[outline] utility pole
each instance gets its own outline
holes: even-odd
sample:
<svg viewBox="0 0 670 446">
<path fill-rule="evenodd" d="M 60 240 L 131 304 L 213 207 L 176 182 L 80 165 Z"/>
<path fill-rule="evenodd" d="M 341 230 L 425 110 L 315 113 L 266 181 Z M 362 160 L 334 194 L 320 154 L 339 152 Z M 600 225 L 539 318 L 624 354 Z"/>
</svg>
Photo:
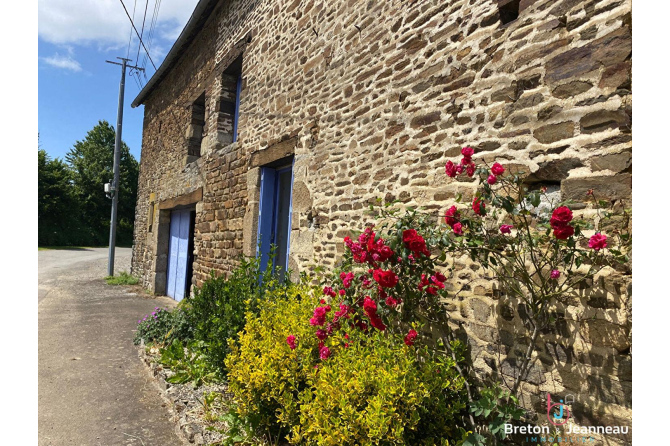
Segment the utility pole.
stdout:
<svg viewBox="0 0 670 446">
<path fill-rule="evenodd" d="M 123 113 L 126 68 L 128 67 L 127 63 L 130 59 L 116 57 L 122 61 L 121 63 L 110 61 L 105 62 L 122 66 L 119 94 L 114 154 L 113 171 L 113 180 L 111 188 L 112 203 L 108 262 L 108 276 L 114 276 L 114 270 L 115 247 L 116 233 L 116 226 L 117 218 L 120 169 L 121 144 Z M 129 67 L 142 71 L 144 69 L 135 66 Z"/>
</svg>

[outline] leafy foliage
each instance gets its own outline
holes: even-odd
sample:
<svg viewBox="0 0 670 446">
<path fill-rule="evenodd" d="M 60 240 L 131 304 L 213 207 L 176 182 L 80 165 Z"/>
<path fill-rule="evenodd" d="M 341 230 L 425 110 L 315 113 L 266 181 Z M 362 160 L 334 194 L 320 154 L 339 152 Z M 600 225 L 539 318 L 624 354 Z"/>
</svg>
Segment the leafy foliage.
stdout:
<svg viewBox="0 0 670 446">
<path fill-rule="evenodd" d="M 198 387 L 205 383 L 214 381 L 216 378 L 216 371 L 210 365 L 204 352 L 202 343 L 194 342 L 190 343 L 186 348 L 181 340 L 176 340 L 169 345 L 161 349 L 160 363 L 170 369 L 174 374 L 167 378 L 167 382 L 181 384 L 191 382 L 194 387 Z"/>
<path fill-rule="evenodd" d="M 452 359 L 431 352 L 426 346 L 418 348 L 407 345 L 396 335 L 374 331 L 367 334 L 344 324 L 330 336 L 337 340 L 330 344 L 338 352 L 326 360 L 319 360 L 320 347 L 307 320 L 318 300 L 309 288 L 293 286 L 286 296 L 270 296 L 260 304 L 260 314 L 256 317 L 249 313 L 246 327 L 238 342 L 231 342 L 232 352 L 227 358 L 229 385 L 236 398 L 238 416 L 251 421 L 256 431 L 264 432 L 272 437 L 288 437 L 292 443 L 323 445 L 384 444 L 437 444 L 460 435 L 456 424 L 457 414 L 464 410 L 463 381 L 454 371 Z M 295 336 L 295 349 L 287 341 L 287 336 Z"/>
<path fill-rule="evenodd" d="M 78 232 L 79 222 L 77 218 L 77 204 L 74 194 L 74 189 L 71 183 L 71 173 L 67 165 L 59 159 L 51 159 L 46 151 L 39 149 L 38 154 L 38 245 L 43 246 L 67 246 L 75 243 L 70 234 Z"/>
<path fill-rule="evenodd" d="M 51 159 L 44 150 L 38 149 L 38 245 L 43 246 L 101 246 L 108 244 L 111 206 L 111 200 L 106 197 L 102 187 L 112 179 L 115 130 L 107 121 L 100 121 L 82 141 L 77 141 L 67 154 L 64 162 L 59 159 Z M 120 183 L 117 235 L 117 245 L 128 246 L 132 245 L 133 229 L 139 170 L 139 165 L 130 152 L 128 146 L 123 142 L 121 150 Z"/>
<path fill-rule="evenodd" d="M 75 198 L 81 210 L 82 232 L 78 235 L 80 244 L 95 245 L 103 245 L 108 242 L 109 232 L 111 202 L 103 193 L 103 185 L 113 179 L 113 162 L 115 138 L 115 129 L 104 119 L 88 132 L 84 140 L 76 142 L 65 158 L 70 166 Z M 118 245 L 131 246 L 139 172 L 139 164 L 130 153 L 128 146 L 122 142 L 121 152 L 119 204 L 118 213 L 117 240 Z"/>
<path fill-rule="evenodd" d="M 239 267 L 234 270 L 228 277 L 212 275 L 202 286 L 196 289 L 192 297 L 188 301 L 188 315 L 190 322 L 193 327 L 195 339 L 202 342 L 207 353 L 208 360 L 212 361 L 212 365 L 218 370 L 221 376 L 225 376 L 226 372 L 224 361 L 230 350 L 228 340 L 238 338 L 238 333 L 244 328 L 246 312 L 255 313 L 261 300 L 266 292 L 276 289 L 278 293 L 286 291 L 287 284 L 279 281 L 277 272 L 269 268 L 262 272 L 258 258 L 241 258 Z"/>
<path fill-rule="evenodd" d="M 193 338 L 192 328 L 186 317 L 183 309 L 179 308 L 172 311 L 156 307 L 155 311 L 139 320 L 137 330 L 135 334 L 134 342 L 137 346 L 143 339 L 145 343 L 170 344 L 176 341 L 187 341 Z"/>
</svg>

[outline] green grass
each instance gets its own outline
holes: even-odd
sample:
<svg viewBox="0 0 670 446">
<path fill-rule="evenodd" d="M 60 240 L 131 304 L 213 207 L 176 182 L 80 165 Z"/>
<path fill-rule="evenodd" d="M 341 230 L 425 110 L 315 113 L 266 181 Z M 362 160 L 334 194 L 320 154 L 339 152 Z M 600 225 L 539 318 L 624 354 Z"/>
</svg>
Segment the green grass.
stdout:
<svg viewBox="0 0 670 446">
<path fill-rule="evenodd" d="M 139 281 L 139 279 L 129 274 L 125 271 L 123 271 L 116 276 L 110 276 L 104 277 L 108 285 L 136 285 Z"/>
</svg>

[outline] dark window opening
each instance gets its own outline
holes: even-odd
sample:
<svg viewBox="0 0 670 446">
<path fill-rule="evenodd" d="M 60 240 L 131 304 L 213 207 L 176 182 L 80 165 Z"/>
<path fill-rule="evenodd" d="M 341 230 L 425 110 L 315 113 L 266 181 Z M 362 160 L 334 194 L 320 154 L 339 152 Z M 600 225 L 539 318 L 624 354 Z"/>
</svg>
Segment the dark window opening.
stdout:
<svg viewBox="0 0 670 446">
<path fill-rule="evenodd" d="M 206 136 L 206 96 L 204 92 L 193 102 L 191 109 L 192 110 L 188 144 L 188 155 L 199 157 L 202 152 L 202 146 Z"/>
<path fill-rule="evenodd" d="M 500 19 L 503 25 L 510 23 L 518 18 L 519 14 L 519 10 L 520 0 L 499 0 L 498 4 Z"/>
<path fill-rule="evenodd" d="M 233 61 L 223 73 L 221 79 L 221 92 L 218 110 L 217 130 L 222 134 L 222 140 L 225 144 L 237 141 L 238 137 L 238 125 L 240 100 L 242 81 L 242 55 Z"/>
</svg>

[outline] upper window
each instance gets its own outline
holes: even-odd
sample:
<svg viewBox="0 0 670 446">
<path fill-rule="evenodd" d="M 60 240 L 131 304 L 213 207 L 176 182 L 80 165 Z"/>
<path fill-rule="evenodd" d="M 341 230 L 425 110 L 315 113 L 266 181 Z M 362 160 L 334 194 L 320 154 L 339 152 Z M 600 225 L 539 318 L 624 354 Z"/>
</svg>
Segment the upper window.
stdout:
<svg viewBox="0 0 670 446">
<path fill-rule="evenodd" d="M 505 25 L 512 22 L 518 18 L 519 14 L 520 0 L 498 0 L 498 5 L 501 24 Z"/>
<path fill-rule="evenodd" d="M 228 143 L 237 141 L 238 135 L 238 125 L 242 79 L 242 56 L 239 56 L 223 73 L 221 79 L 221 90 L 220 99 L 218 107 L 218 129 L 223 143 Z"/>
<path fill-rule="evenodd" d="M 265 269 L 270 259 L 270 255 L 274 246 L 274 256 L 272 260 L 272 266 L 279 269 L 282 277 L 288 268 L 288 264 L 291 224 L 292 203 L 293 157 L 281 160 L 261 168 L 261 181 L 259 211 L 258 238 L 259 242 L 258 251 L 260 258 L 261 268 Z"/>
<path fill-rule="evenodd" d="M 204 91 L 193 103 L 191 107 L 191 121 L 189 129 L 188 150 L 188 155 L 199 157 L 202 153 L 203 143 L 206 139 L 207 128 L 206 124 L 207 120 L 206 96 Z"/>
</svg>

